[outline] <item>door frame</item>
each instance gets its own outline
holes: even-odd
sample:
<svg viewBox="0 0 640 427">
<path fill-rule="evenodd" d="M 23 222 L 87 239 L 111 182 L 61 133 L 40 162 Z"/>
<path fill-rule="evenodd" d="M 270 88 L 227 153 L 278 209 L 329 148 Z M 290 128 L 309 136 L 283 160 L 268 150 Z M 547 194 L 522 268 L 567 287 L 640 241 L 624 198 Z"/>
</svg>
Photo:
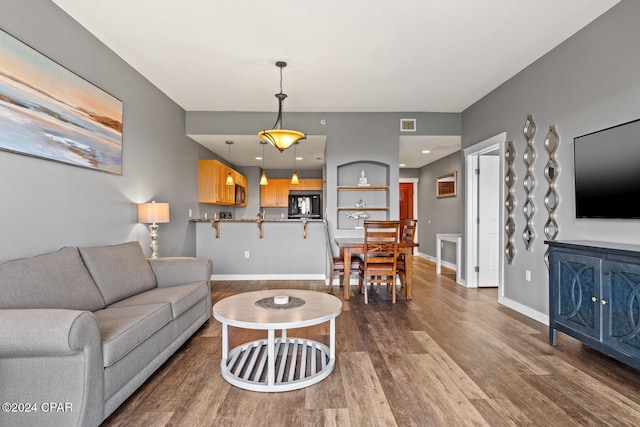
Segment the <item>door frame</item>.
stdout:
<svg viewBox="0 0 640 427">
<path fill-rule="evenodd" d="M 475 272 L 475 267 L 477 260 L 478 237 L 476 220 L 478 211 L 478 180 L 475 171 L 478 164 L 478 157 L 494 150 L 499 150 L 499 200 L 504 200 L 504 176 L 505 166 L 504 162 L 505 154 L 506 131 L 492 137 L 477 143 L 463 150 L 465 165 L 465 256 L 466 287 L 477 288 L 478 281 Z M 504 259 L 502 249 L 500 252 L 498 282 L 498 292 L 501 297 L 504 291 Z M 499 242 L 500 248 L 504 248 L 504 227 L 499 226 Z M 501 205 L 499 216 L 499 223 L 504 225 L 504 210 Z"/>
</svg>

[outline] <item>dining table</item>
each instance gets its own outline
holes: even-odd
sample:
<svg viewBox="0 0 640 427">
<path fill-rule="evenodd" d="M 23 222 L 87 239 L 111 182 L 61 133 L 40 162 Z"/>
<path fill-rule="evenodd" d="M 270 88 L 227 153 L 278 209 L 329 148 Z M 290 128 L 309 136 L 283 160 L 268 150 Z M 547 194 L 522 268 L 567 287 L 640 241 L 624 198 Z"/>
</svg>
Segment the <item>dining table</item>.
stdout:
<svg viewBox="0 0 640 427">
<path fill-rule="evenodd" d="M 344 275 L 343 280 L 344 296 L 344 300 L 349 300 L 350 296 L 350 290 L 351 258 L 354 255 L 359 255 L 364 253 L 364 237 L 336 237 L 334 240 L 339 249 L 340 253 L 344 260 Z M 413 249 L 420 245 L 414 242 L 411 243 L 399 241 L 397 249 L 405 254 L 405 263 L 406 285 L 405 293 L 406 299 L 412 299 L 412 265 Z"/>
</svg>

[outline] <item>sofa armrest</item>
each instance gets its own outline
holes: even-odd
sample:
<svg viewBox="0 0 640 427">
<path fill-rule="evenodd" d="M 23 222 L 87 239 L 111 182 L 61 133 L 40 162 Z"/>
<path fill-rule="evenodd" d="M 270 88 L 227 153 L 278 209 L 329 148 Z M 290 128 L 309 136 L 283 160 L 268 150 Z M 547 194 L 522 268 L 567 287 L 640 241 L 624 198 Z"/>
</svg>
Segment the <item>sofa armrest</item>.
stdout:
<svg viewBox="0 0 640 427">
<path fill-rule="evenodd" d="M 167 258 L 149 259 L 150 264 L 156 277 L 158 287 L 163 287 L 172 286 L 201 281 L 210 282 L 213 268 L 211 260 L 189 257 L 165 257 Z"/>
<path fill-rule="evenodd" d="M 103 361 L 99 327 L 95 316 L 89 311 L 54 309 L 0 309 L 0 396 L 3 402 L 30 404 L 30 412 L 0 412 L 0 425 L 22 426 L 51 425 L 97 426 L 104 420 L 104 390 Z"/>
<path fill-rule="evenodd" d="M 100 333 L 96 319 L 91 312 L 84 311 L 57 309 L 1 309 L 0 316 L 0 357 L 28 357 L 72 354 L 81 351 L 86 347 L 100 345 Z"/>
</svg>

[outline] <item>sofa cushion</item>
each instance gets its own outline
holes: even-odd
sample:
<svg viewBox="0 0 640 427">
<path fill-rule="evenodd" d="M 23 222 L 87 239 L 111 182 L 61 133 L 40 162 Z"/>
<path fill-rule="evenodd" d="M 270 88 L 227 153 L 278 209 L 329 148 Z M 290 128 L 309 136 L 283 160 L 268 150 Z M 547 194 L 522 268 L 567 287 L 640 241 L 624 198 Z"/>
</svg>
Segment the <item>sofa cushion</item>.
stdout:
<svg viewBox="0 0 640 427">
<path fill-rule="evenodd" d="M 171 321 L 171 309 L 168 303 L 151 304 L 136 306 L 108 308 L 93 313 L 98 321 L 102 343 L 104 368 L 111 366 Z"/>
<path fill-rule="evenodd" d="M 90 274 L 100 291 L 107 306 L 123 299 L 156 287 L 156 281 L 155 276 L 138 242 L 130 242 L 122 244 L 109 246 L 79 248 L 80 253 Z"/>
<path fill-rule="evenodd" d="M 73 247 L 65 247 L 56 252 L 40 255 L 32 258 L 13 260 L 0 265 L 0 309 L 48 308 L 82 310 L 93 311 L 106 307 L 103 298 L 84 265 L 77 248 Z"/>
<path fill-rule="evenodd" d="M 128 298 L 120 301 L 110 306 L 110 308 L 133 306 L 146 304 L 167 303 L 171 305 L 173 319 L 177 318 L 194 305 L 203 299 L 208 297 L 207 284 L 203 282 L 194 283 L 163 288 L 156 288 Z"/>
</svg>

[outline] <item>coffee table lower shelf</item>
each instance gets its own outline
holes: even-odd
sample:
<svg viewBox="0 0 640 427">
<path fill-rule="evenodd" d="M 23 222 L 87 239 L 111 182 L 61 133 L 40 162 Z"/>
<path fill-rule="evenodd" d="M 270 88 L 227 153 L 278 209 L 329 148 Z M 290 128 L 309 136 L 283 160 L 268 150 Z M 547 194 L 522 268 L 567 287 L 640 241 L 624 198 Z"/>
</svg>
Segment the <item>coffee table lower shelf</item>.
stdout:
<svg viewBox="0 0 640 427">
<path fill-rule="evenodd" d="M 316 383 L 327 377 L 334 369 L 335 359 L 332 359 L 329 347 L 316 341 L 298 338 L 275 338 L 274 353 L 274 378 L 272 386 L 268 380 L 268 352 L 269 348 L 267 339 L 253 341 L 237 347 L 230 351 L 227 359 L 221 359 L 221 373 L 228 382 L 240 388 L 254 391 L 269 392 L 289 391 L 303 388 Z"/>
</svg>

